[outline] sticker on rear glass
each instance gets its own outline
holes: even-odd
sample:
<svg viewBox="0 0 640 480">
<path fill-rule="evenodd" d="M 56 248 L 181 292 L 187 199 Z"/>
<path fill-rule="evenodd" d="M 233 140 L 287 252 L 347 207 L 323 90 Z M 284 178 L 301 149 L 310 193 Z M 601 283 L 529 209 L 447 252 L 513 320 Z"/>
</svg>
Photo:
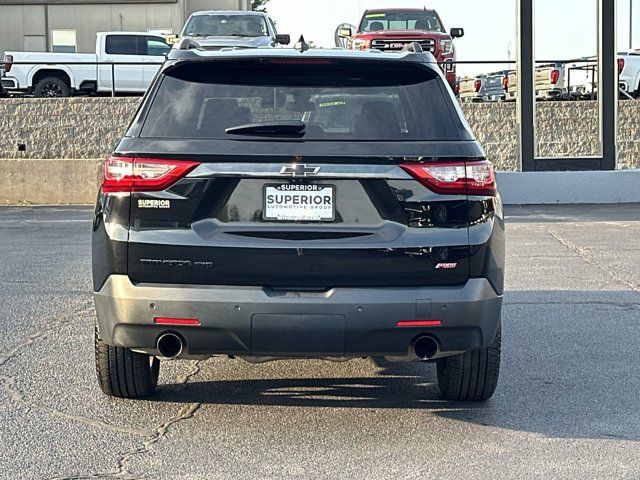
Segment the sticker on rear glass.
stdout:
<svg viewBox="0 0 640 480">
<path fill-rule="evenodd" d="M 374 14 L 370 14 L 366 15 L 366 18 L 383 18 L 387 15 L 384 13 L 376 13 Z"/>
<path fill-rule="evenodd" d="M 346 105 L 346 101 L 332 101 L 330 102 L 324 102 L 319 104 L 319 107 L 322 108 L 337 106 L 342 106 Z"/>
</svg>

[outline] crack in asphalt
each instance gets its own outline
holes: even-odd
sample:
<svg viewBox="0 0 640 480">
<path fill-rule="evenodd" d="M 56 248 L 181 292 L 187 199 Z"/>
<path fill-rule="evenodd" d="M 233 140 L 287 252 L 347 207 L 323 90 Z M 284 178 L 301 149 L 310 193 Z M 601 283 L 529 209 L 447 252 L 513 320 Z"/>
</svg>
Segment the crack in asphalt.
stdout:
<svg viewBox="0 0 640 480">
<path fill-rule="evenodd" d="M 177 414 L 152 430 L 145 441 L 139 446 L 120 455 L 115 467 L 112 471 L 59 477 L 52 477 L 47 480 L 74 480 L 108 478 L 115 478 L 129 480 L 136 480 L 144 477 L 137 476 L 130 472 L 130 462 L 133 457 L 145 454 L 153 450 L 154 446 L 166 436 L 173 425 L 193 417 L 197 411 L 203 404 L 199 402 L 194 402 L 186 405 L 179 410 Z M 177 383 L 186 385 L 188 381 L 200 372 L 200 361 L 192 361 L 187 372 L 177 378 Z"/>
<path fill-rule="evenodd" d="M 625 311 L 631 311 L 640 310 L 640 303 L 608 301 L 572 301 L 568 300 L 564 301 L 548 301 L 544 300 L 544 305 L 558 305 L 563 306 L 572 305 L 570 306 L 579 305 L 589 305 L 598 306 L 598 305 L 610 307 L 617 307 Z M 531 301 L 513 301 L 505 300 L 503 306 L 521 305 L 526 306 L 539 306 L 541 302 Z"/>
<path fill-rule="evenodd" d="M 579 256 L 587 263 L 599 269 L 612 279 L 617 282 L 627 287 L 632 291 L 640 293 L 640 286 L 636 285 L 625 278 L 612 272 L 592 257 L 588 248 L 582 247 L 564 238 L 554 231 L 547 228 L 547 232 L 557 241 L 566 248 Z"/>
<path fill-rule="evenodd" d="M 46 326 L 22 338 L 17 345 L 8 351 L 0 354 L 0 367 L 4 366 L 7 362 L 18 354 L 23 349 L 32 345 L 44 337 L 51 332 L 68 323 L 74 318 L 78 316 L 89 314 L 94 311 L 94 307 L 91 305 L 86 305 L 91 301 L 86 301 L 81 303 L 81 308 L 70 313 L 47 322 Z"/>
<path fill-rule="evenodd" d="M 53 477 L 49 480 L 72 480 L 106 478 L 121 478 L 129 480 L 140 478 L 130 473 L 129 468 L 129 463 L 132 457 L 144 454 L 152 450 L 155 444 L 167 435 L 170 427 L 179 422 L 193 417 L 203 403 L 196 403 L 187 404 L 179 410 L 177 414 L 151 431 L 146 431 L 110 424 L 101 420 L 96 420 L 84 416 L 70 414 L 27 400 L 17 387 L 15 378 L 0 374 L 0 390 L 5 393 L 15 402 L 62 419 L 80 422 L 90 426 L 120 433 L 148 436 L 142 445 L 121 455 L 118 460 L 115 468 L 109 472 L 84 474 L 59 477 Z M 79 308 L 70 313 L 52 320 L 44 327 L 24 337 L 12 349 L 0 354 L 0 368 L 26 348 L 47 336 L 51 332 L 67 324 L 79 316 L 90 314 L 95 311 L 94 305 L 88 305 L 92 301 L 84 301 Z M 185 384 L 200 371 L 200 361 L 192 361 L 187 372 L 177 378 L 177 384 Z"/>
<path fill-rule="evenodd" d="M 27 400 L 21 392 L 16 388 L 16 381 L 13 377 L 9 377 L 4 375 L 0 375 L 0 390 L 7 394 L 11 400 L 15 402 L 58 418 L 79 422 L 90 426 L 119 433 L 130 434 L 144 436 L 149 432 L 132 428 L 110 424 L 101 420 L 94 419 L 80 415 L 76 415 L 60 411 L 56 409 Z"/>
<path fill-rule="evenodd" d="M 63 412 L 48 406 L 39 404 L 27 399 L 17 387 L 16 378 L 0 374 L 0 388 L 12 401 L 61 419 L 79 422 L 89 426 L 110 431 L 141 436 L 147 435 L 148 431 L 117 425 L 80 415 Z M 18 355 L 24 348 L 31 346 L 51 332 L 80 316 L 89 315 L 95 311 L 93 305 L 87 306 L 89 302 L 85 301 L 75 310 L 48 323 L 46 327 L 36 331 L 23 338 L 16 346 L 7 352 L 0 355 L 0 367 L 4 366 L 6 362 Z"/>
</svg>

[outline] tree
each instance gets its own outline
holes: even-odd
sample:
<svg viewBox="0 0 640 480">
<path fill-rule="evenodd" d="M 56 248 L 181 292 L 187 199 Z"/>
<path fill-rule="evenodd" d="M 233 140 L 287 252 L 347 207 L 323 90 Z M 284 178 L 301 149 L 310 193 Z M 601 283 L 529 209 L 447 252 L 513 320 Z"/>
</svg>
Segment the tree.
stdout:
<svg viewBox="0 0 640 480">
<path fill-rule="evenodd" d="M 252 11 L 253 10 L 255 11 L 266 12 L 266 4 L 267 4 L 269 0 L 251 0 Z"/>
</svg>

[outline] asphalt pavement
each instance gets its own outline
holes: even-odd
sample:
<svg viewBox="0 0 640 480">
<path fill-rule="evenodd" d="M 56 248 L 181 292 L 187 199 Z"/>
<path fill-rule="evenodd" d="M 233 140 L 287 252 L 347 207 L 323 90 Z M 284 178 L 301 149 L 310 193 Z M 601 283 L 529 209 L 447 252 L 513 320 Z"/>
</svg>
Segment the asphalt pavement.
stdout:
<svg viewBox="0 0 640 480">
<path fill-rule="evenodd" d="M 498 389 L 492 400 L 476 404 L 444 401 L 438 398 L 433 365 L 375 363 L 367 359 L 338 364 L 318 361 L 283 361 L 255 366 L 236 360 L 218 358 L 200 362 L 176 361 L 163 363 L 158 393 L 149 400 L 133 401 L 105 398 L 95 380 L 92 340 L 94 315 L 90 291 L 90 244 L 91 208 L 0 208 L 0 479 L 87 479 L 91 478 L 198 479 L 394 479 L 402 477 L 452 479 L 524 478 L 599 479 L 640 479 L 640 205 L 588 207 L 525 207 L 508 209 L 506 296 L 503 314 L 503 363 Z"/>
</svg>

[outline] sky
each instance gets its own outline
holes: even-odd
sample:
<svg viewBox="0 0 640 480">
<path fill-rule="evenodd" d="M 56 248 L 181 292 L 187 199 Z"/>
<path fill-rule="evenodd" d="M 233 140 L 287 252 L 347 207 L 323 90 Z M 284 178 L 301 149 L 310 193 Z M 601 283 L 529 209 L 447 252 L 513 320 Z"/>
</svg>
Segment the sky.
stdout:
<svg viewBox="0 0 640 480">
<path fill-rule="evenodd" d="M 461 27 L 465 29 L 465 37 L 455 40 L 459 60 L 494 60 L 515 59 L 516 51 L 515 29 L 516 21 L 516 0 L 487 0 L 479 2 L 475 0 L 269 0 L 268 11 L 277 24 L 279 33 L 289 33 L 294 41 L 303 33 L 306 39 L 324 47 L 333 47 L 335 29 L 341 23 L 358 24 L 363 11 L 367 8 L 404 7 L 433 8 L 437 10 L 446 28 Z M 545 60 L 576 58 L 595 55 L 597 48 L 597 0 L 536 0 L 536 58 Z M 640 0 L 618 0 L 618 51 L 627 50 L 629 46 L 629 2 L 634 1 L 633 21 L 634 39 L 633 48 L 640 48 Z M 466 75 L 502 69 L 505 64 L 493 66 L 458 66 L 459 73 Z"/>
</svg>

